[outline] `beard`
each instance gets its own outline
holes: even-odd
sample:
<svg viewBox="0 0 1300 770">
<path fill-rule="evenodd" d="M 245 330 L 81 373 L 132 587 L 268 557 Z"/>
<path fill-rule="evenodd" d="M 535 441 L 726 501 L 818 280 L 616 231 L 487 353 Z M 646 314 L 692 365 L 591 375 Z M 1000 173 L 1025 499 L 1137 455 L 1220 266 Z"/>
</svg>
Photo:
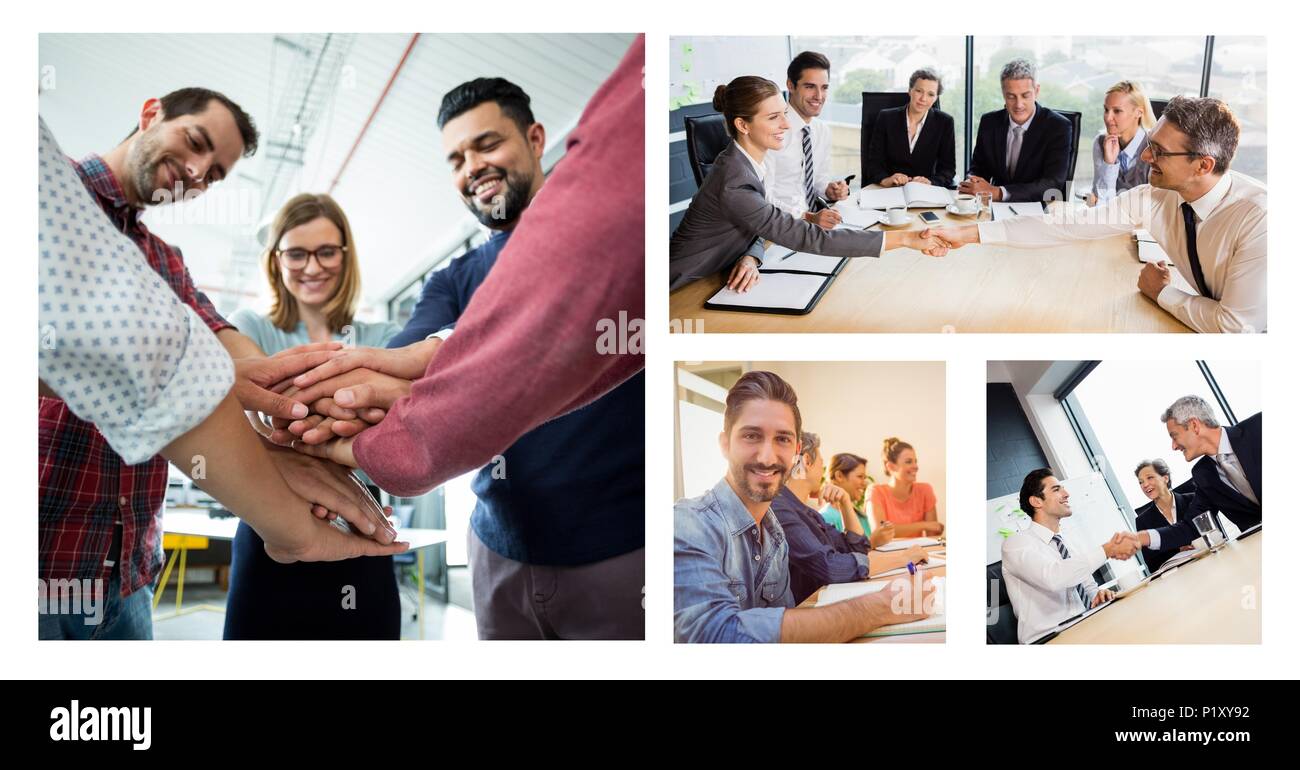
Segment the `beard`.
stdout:
<svg viewBox="0 0 1300 770">
<path fill-rule="evenodd" d="M 150 206 L 181 201 L 185 195 L 195 188 L 187 184 L 184 177 L 177 182 L 183 186 L 179 196 L 176 190 L 156 187 L 159 169 L 166 163 L 166 154 L 162 146 L 162 139 L 156 126 L 144 132 L 137 138 L 128 152 L 126 160 L 126 183 L 130 184 L 137 200 L 141 206 Z"/>
<path fill-rule="evenodd" d="M 497 167 L 490 167 L 473 179 L 469 180 L 461 191 L 463 201 L 472 215 L 483 225 L 494 230 L 502 230 L 514 225 L 529 203 L 529 193 L 533 187 L 534 178 L 531 173 L 510 171 Z M 486 209 L 468 192 L 473 186 L 476 180 L 488 174 L 494 174 L 501 177 L 503 190 L 491 199 Z"/>
<path fill-rule="evenodd" d="M 744 497 L 752 502 L 759 503 L 769 502 L 778 494 L 790 477 L 791 469 L 779 464 L 773 465 L 745 464 L 731 463 L 730 468 L 730 473 Z M 750 483 L 749 472 L 758 472 L 775 471 L 779 474 L 769 491 L 765 488 L 755 486 Z"/>
</svg>

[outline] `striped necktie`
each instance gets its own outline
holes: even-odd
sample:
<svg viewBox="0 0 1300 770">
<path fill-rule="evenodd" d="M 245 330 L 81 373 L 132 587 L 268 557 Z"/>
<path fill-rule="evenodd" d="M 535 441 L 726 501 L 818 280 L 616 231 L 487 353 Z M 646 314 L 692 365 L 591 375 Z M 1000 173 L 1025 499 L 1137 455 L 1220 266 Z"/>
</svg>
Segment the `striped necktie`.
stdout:
<svg viewBox="0 0 1300 770">
<path fill-rule="evenodd" d="M 804 183 L 806 202 L 809 210 L 813 210 L 817 196 L 814 186 L 814 175 L 811 136 L 811 126 L 804 126 L 802 130 L 802 142 L 804 177 Z"/>
<path fill-rule="evenodd" d="M 1052 541 L 1061 555 L 1063 559 L 1069 560 L 1070 556 L 1069 552 L 1060 534 L 1052 536 Z M 1075 584 L 1075 588 L 1079 595 L 1085 609 L 1088 609 L 1088 603 L 1086 594 L 1082 584 Z"/>
</svg>

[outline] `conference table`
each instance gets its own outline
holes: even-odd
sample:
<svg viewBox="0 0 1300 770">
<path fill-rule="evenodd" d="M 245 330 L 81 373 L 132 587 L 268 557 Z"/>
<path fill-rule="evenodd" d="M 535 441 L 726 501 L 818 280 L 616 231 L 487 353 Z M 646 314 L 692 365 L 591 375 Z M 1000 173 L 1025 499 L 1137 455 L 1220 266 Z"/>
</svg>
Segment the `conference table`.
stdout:
<svg viewBox="0 0 1300 770">
<path fill-rule="evenodd" d="M 1134 239 L 1124 234 L 1113 238 L 1079 242 L 1043 249 L 977 244 L 950 251 L 944 258 L 929 257 L 910 248 L 887 251 L 879 258 L 851 258 L 811 312 L 802 315 L 706 310 L 703 304 L 724 284 L 722 275 L 702 279 L 670 293 L 670 329 L 675 332 L 730 333 L 790 332 L 906 332 L 929 333 L 1004 332 L 1188 332 L 1193 331 L 1141 294 L 1136 285 L 1141 268 Z M 911 209 L 912 222 L 897 228 L 877 224 L 871 229 L 924 229 L 919 213 L 930 210 L 940 218 L 939 226 L 975 224 L 977 217 L 952 215 L 942 208 Z M 855 194 L 835 205 L 857 207 Z"/>
<path fill-rule="evenodd" d="M 202 604 L 182 609 L 182 604 L 188 551 L 207 549 L 210 540 L 234 541 L 240 520 L 232 516 L 213 516 L 207 509 L 194 506 L 177 506 L 167 505 L 163 515 L 164 551 L 171 551 L 158 584 L 153 602 L 154 611 L 159 606 L 174 567 L 178 565 L 175 606 L 174 612 L 154 617 L 159 620 L 199 611 L 224 612 L 224 607 Z M 418 600 L 417 619 L 420 639 L 424 637 L 423 621 L 425 605 L 424 574 L 424 548 L 448 541 L 447 530 L 398 527 L 396 540 L 409 543 L 409 552 L 416 553 Z"/>
<path fill-rule="evenodd" d="M 1262 531 L 1243 539 L 1230 541 L 1214 551 L 1174 568 L 1129 594 L 1084 617 L 1057 634 L 1048 644 L 1184 644 L 1191 643 L 1258 644 L 1261 640 Z"/>
<path fill-rule="evenodd" d="M 942 643 L 946 642 L 946 631 L 934 631 L 928 632 L 888 636 L 870 637 L 860 637 L 850 641 L 852 643 Z M 823 586 L 797 606 L 802 608 L 815 607 L 821 592 L 827 587 Z M 924 575 L 928 577 L 946 577 L 946 562 L 945 565 L 931 569 L 924 570 Z M 946 544 L 942 544 L 924 548 L 927 553 L 933 553 L 946 554 Z M 872 583 L 888 582 L 897 579 L 898 575 L 886 577 L 871 578 L 863 582 Z"/>
</svg>

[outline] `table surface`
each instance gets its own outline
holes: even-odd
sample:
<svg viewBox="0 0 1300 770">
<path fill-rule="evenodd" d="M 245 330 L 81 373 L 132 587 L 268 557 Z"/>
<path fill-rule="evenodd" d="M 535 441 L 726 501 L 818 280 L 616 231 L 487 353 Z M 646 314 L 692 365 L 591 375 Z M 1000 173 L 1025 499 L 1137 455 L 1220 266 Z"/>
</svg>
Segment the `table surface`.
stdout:
<svg viewBox="0 0 1300 770">
<path fill-rule="evenodd" d="M 1263 533 L 1259 532 L 1243 540 L 1230 542 L 1220 550 L 1180 566 L 1059 633 L 1049 644 L 1116 643 L 1156 644 L 1217 643 L 1258 644 L 1261 640 L 1261 562 Z"/>
<path fill-rule="evenodd" d="M 164 512 L 163 527 L 165 533 L 201 536 L 219 540 L 233 540 L 240 520 L 234 517 L 222 518 L 210 518 L 205 508 L 179 508 L 167 507 Z M 448 531 L 439 529 L 398 528 L 397 540 L 410 542 L 410 551 L 445 542 L 449 539 Z"/>
<path fill-rule="evenodd" d="M 946 631 L 937 631 L 924 633 L 877 637 L 860 637 L 851 641 L 851 643 L 942 643 L 946 642 Z M 797 606 L 804 608 L 815 606 L 822 589 L 819 589 Z M 925 574 L 933 577 L 946 576 L 946 565 L 930 570 L 925 570 Z M 865 581 L 869 583 L 886 582 L 898 576 L 872 578 Z M 924 548 L 927 552 L 946 551 L 946 544 Z"/>
<path fill-rule="evenodd" d="M 763 313 L 705 310 L 702 304 L 722 286 L 721 275 L 700 280 L 670 294 L 670 318 L 676 331 L 753 333 L 758 332 L 1186 332 L 1193 331 L 1138 292 L 1137 279 L 1141 268 L 1135 243 L 1129 236 L 1079 242 L 1041 250 L 977 244 L 950 251 L 945 258 L 932 258 L 910 249 L 887 250 L 880 258 L 851 258 L 810 314 L 800 316 Z M 897 229 L 921 229 L 926 225 L 919 220 L 920 211 L 933 211 L 945 224 L 973 224 L 976 218 L 955 216 L 939 209 L 911 209 L 912 222 Z M 856 194 L 836 205 L 856 205 Z"/>
</svg>

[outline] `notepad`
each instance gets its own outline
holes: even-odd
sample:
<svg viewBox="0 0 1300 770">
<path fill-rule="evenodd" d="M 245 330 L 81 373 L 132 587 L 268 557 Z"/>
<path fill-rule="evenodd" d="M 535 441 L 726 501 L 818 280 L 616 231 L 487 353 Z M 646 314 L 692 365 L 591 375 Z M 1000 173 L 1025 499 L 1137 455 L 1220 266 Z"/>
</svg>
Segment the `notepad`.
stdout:
<svg viewBox="0 0 1300 770">
<path fill-rule="evenodd" d="M 747 292 L 739 293 L 723 287 L 705 303 L 705 307 L 711 309 L 750 310 L 762 312 L 805 313 L 809 311 L 831 278 L 825 275 L 788 273 L 765 273 Z"/>
<path fill-rule="evenodd" d="M 955 202 L 955 197 L 952 191 L 942 187 L 918 182 L 910 182 L 900 187 L 859 191 L 859 207 L 863 209 L 919 208 L 930 208 L 945 207 Z"/>
<path fill-rule="evenodd" d="M 1134 231 L 1134 235 L 1138 248 L 1138 257 L 1141 262 L 1150 263 L 1169 262 L 1168 256 L 1160 245 L 1147 230 L 1139 229 Z"/>
<path fill-rule="evenodd" d="M 875 549 L 884 552 L 903 550 L 913 547 L 928 547 L 940 545 L 940 541 L 934 538 L 924 537 L 917 538 L 906 538 L 893 540 Z"/>
<path fill-rule="evenodd" d="M 822 589 L 815 606 L 821 607 L 865 595 L 878 592 L 888 587 L 889 583 L 885 582 L 874 583 L 862 582 L 852 582 L 854 583 L 832 584 Z"/>
<path fill-rule="evenodd" d="M 841 214 L 842 223 L 833 229 L 845 229 L 862 230 L 885 220 L 883 212 L 873 209 L 865 209 L 850 205 L 836 205 L 835 210 Z"/>
<path fill-rule="evenodd" d="M 932 590 L 926 593 L 922 599 L 923 603 L 927 603 L 934 614 L 911 622 L 881 626 L 863 636 L 870 638 L 946 631 L 946 617 L 944 604 L 946 597 L 945 591 L 946 586 L 944 577 L 932 578 Z"/>
<path fill-rule="evenodd" d="M 781 246 L 773 245 L 767 249 L 760 265 L 760 271 L 765 273 L 769 271 L 786 271 L 816 273 L 822 275 L 832 275 L 837 271 L 845 257 L 833 257 L 800 252 Z M 767 278 L 760 278 L 759 284 Z"/>
<path fill-rule="evenodd" d="M 923 571 L 927 569 L 933 569 L 944 566 L 946 562 L 945 559 L 931 556 L 927 562 L 919 563 L 915 565 L 918 571 Z M 872 579 L 896 576 L 909 573 L 905 566 L 871 576 Z"/>
<path fill-rule="evenodd" d="M 1042 204 L 1037 202 L 1022 202 L 1018 203 L 994 202 L 990 205 L 994 221 L 1000 221 L 1017 216 L 1042 215 L 1044 211 Z"/>
</svg>

